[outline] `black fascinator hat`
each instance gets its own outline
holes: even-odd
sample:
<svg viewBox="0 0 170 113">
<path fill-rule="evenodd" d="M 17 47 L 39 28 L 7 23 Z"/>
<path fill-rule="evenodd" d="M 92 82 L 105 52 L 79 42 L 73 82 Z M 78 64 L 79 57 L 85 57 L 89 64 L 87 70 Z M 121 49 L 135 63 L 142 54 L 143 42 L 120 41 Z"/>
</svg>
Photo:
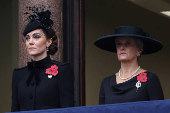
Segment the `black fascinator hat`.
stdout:
<svg viewBox="0 0 170 113">
<path fill-rule="evenodd" d="M 127 36 L 137 38 L 143 41 L 143 50 L 142 54 L 149 54 L 157 52 L 162 49 L 163 46 L 161 42 L 149 37 L 149 34 L 148 33 L 143 31 L 141 28 L 133 26 L 120 26 L 115 29 L 115 34 L 111 35 L 104 36 L 98 39 L 94 42 L 94 46 L 95 45 L 100 48 L 107 51 L 113 52 L 117 52 L 116 50 L 116 46 L 115 41 L 116 37 L 120 37 Z"/>
<path fill-rule="evenodd" d="M 53 25 L 53 22 L 50 18 L 51 13 L 48 9 L 47 11 L 43 11 L 39 12 L 38 13 L 34 15 L 30 15 L 29 17 L 30 21 L 25 28 L 24 32 L 23 33 L 24 36 L 26 36 L 26 34 L 32 31 L 37 29 L 41 29 L 45 30 L 45 31 L 50 29 Z"/>
</svg>

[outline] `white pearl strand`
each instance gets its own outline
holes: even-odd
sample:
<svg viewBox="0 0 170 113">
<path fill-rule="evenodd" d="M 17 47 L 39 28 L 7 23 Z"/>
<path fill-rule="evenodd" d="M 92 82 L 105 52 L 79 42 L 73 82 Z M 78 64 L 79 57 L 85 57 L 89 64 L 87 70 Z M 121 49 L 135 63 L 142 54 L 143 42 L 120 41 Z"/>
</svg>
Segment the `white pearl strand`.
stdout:
<svg viewBox="0 0 170 113">
<path fill-rule="evenodd" d="M 120 76 L 120 72 L 121 68 L 119 71 L 119 78 L 124 80 L 129 78 L 133 76 L 140 68 L 140 65 L 137 70 L 131 75 L 125 78 L 123 78 Z"/>
</svg>

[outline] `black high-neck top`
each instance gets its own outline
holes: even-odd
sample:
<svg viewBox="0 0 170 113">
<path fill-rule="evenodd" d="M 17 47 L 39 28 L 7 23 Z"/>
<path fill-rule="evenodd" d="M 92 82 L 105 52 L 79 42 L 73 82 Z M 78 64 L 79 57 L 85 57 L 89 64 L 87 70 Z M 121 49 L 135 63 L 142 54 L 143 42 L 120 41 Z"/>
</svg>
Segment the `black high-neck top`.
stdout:
<svg viewBox="0 0 170 113">
<path fill-rule="evenodd" d="M 48 56 L 43 59 L 39 61 L 34 61 L 30 62 L 29 61 L 27 66 L 22 68 L 14 69 L 13 73 L 12 88 L 12 106 L 11 111 L 20 111 L 37 110 L 54 108 L 73 107 L 74 105 L 74 76 L 73 71 L 69 64 L 70 63 L 63 63 L 52 60 L 51 60 L 49 56 Z M 58 73 L 56 76 L 52 76 L 52 78 L 47 77 L 50 74 L 46 74 L 46 69 L 51 68 L 51 66 L 55 66 L 58 67 Z"/>
</svg>

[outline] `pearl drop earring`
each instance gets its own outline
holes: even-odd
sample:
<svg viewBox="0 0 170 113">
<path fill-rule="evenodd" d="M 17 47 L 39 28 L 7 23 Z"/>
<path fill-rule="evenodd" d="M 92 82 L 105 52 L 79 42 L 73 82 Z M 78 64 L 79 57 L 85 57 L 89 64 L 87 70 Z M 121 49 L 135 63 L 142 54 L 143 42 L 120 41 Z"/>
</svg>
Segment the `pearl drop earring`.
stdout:
<svg viewBox="0 0 170 113">
<path fill-rule="evenodd" d="M 47 47 L 47 53 L 49 51 L 49 47 Z"/>
<path fill-rule="evenodd" d="M 140 54 L 137 54 L 137 57 L 140 57 Z"/>
</svg>

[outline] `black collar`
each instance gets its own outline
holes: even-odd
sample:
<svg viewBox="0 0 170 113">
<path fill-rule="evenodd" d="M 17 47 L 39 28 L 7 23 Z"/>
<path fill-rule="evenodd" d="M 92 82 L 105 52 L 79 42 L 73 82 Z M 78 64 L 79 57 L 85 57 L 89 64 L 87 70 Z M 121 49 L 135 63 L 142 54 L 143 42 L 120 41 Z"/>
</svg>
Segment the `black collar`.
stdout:
<svg viewBox="0 0 170 113">
<path fill-rule="evenodd" d="M 31 72 L 27 80 L 27 86 L 29 86 L 31 81 L 32 81 L 32 79 L 35 75 L 36 84 L 38 84 L 40 80 L 39 77 L 39 69 L 42 68 L 46 68 L 50 65 L 51 61 L 50 56 L 45 57 L 44 59 L 37 61 L 33 61 L 32 59 L 32 62 L 28 62 L 27 65 L 28 65 L 28 69 L 32 71 Z"/>
<path fill-rule="evenodd" d="M 32 62 L 28 62 L 27 65 L 28 65 L 28 69 L 31 70 L 35 68 L 42 68 L 47 67 L 47 66 L 51 61 L 50 56 L 45 57 L 44 59 L 37 61 L 33 61 L 32 59 Z"/>
</svg>

